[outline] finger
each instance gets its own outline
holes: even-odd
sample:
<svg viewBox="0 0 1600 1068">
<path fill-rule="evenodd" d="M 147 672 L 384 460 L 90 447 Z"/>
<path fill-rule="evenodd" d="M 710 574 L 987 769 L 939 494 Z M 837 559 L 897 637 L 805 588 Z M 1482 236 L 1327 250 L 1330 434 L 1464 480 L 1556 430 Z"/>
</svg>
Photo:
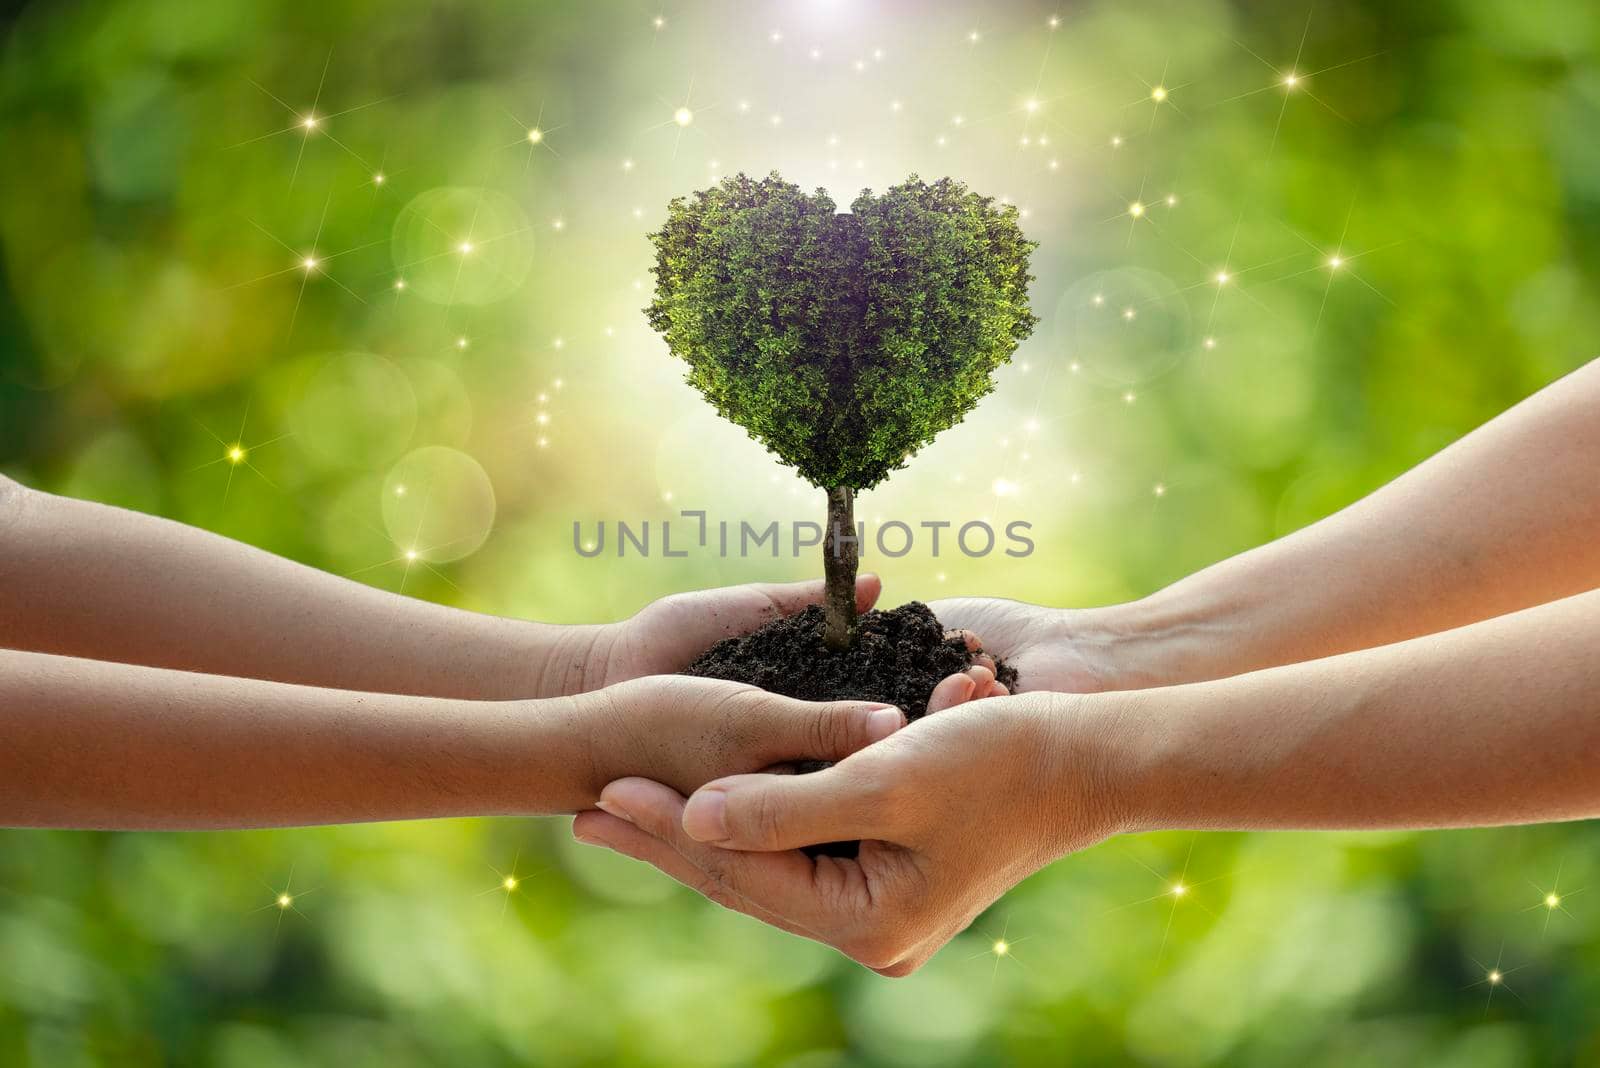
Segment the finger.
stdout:
<svg viewBox="0 0 1600 1068">
<path fill-rule="evenodd" d="M 785 616 L 793 615 L 814 604 L 821 604 L 825 596 L 825 584 L 820 579 L 793 583 L 752 583 L 749 588 L 756 590 L 768 598 L 778 615 Z M 858 612 L 865 612 L 875 604 L 881 593 L 882 583 L 878 576 L 872 572 L 858 575 L 856 583 L 856 606 Z"/>
<path fill-rule="evenodd" d="M 985 667 L 993 673 L 997 671 L 996 661 L 991 656 L 985 653 L 979 653 L 974 656 L 972 660 L 973 666 L 978 666 Z"/>
<path fill-rule="evenodd" d="M 972 631 L 963 629 L 956 629 L 945 632 L 947 637 L 958 637 L 963 640 L 969 653 L 976 654 L 982 651 L 982 643 L 980 637 Z"/>
<path fill-rule="evenodd" d="M 803 927 L 837 927 L 841 915 L 851 917 L 866 911 L 871 899 L 861 867 L 853 861 L 837 858 L 820 858 L 815 862 L 797 851 L 763 854 L 732 851 L 701 843 L 684 831 L 685 800 L 670 788 L 640 777 L 613 781 L 603 789 L 600 802 L 604 810 L 626 820 L 649 835 L 667 843 L 686 860 L 728 890 Z M 820 777 L 828 771 L 809 776 L 752 776 L 780 781 Z"/>
<path fill-rule="evenodd" d="M 803 776 L 738 775 L 715 781 L 694 792 L 682 812 L 683 829 L 691 839 L 731 849 L 767 852 L 796 849 L 817 843 L 863 839 L 892 840 L 893 834 L 886 822 L 880 783 L 847 766 L 848 762 Z"/>
<path fill-rule="evenodd" d="M 976 688 L 976 680 L 967 673 L 958 673 L 945 678 L 937 685 L 928 700 L 927 713 L 931 714 L 957 706 L 971 699 Z"/>
<path fill-rule="evenodd" d="M 991 684 L 988 696 L 991 697 L 1010 696 L 1010 689 L 1004 684 L 997 681 Z"/>
<path fill-rule="evenodd" d="M 770 763 L 801 760 L 841 760 L 860 749 L 888 737 L 906 724 L 905 715 L 895 706 L 864 702 L 804 702 L 775 696 L 761 695 L 765 760 Z"/>
<path fill-rule="evenodd" d="M 990 687 L 995 680 L 995 672 L 990 668 L 979 664 L 975 664 L 965 672 L 975 683 L 974 696 L 982 696 L 987 694 Z"/>
<path fill-rule="evenodd" d="M 815 935 L 807 930 L 731 891 L 690 862 L 669 843 L 655 837 L 626 820 L 602 811 L 589 811 L 578 814 L 573 823 L 573 838 L 586 844 L 601 846 L 651 865 L 685 886 L 721 906 L 744 914 L 792 934 L 815 939 Z"/>
</svg>

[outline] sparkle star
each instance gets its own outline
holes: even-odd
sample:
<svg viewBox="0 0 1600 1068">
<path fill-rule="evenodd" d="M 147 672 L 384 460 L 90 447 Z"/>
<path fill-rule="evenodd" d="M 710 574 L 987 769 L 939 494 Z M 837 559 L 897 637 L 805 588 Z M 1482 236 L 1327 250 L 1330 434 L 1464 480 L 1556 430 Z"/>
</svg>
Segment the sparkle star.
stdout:
<svg viewBox="0 0 1600 1068">
<path fill-rule="evenodd" d="M 1562 871 L 1558 868 L 1555 883 L 1547 889 L 1543 889 L 1532 883 L 1540 893 L 1540 898 L 1536 903 L 1528 906 L 1524 911 L 1539 909 L 1544 912 L 1543 930 L 1547 932 L 1552 918 L 1558 912 L 1568 916 L 1572 915 L 1566 907 L 1567 900 L 1583 892 L 1583 888 L 1561 890 L 1560 883 Z"/>
<path fill-rule="evenodd" d="M 1010 939 L 1009 934 L 1009 919 L 998 936 L 987 942 L 984 949 L 969 959 L 974 960 L 983 957 L 992 957 L 994 962 L 991 974 L 991 979 L 997 974 L 1001 961 L 1008 959 L 1020 964 L 1015 955 L 1015 945 L 1026 939 Z M 937 581 L 943 582 L 947 577 L 941 572 L 937 577 Z"/>
<path fill-rule="evenodd" d="M 1269 84 L 1252 89 L 1218 102 L 1225 103 L 1273 90 L 1280 90 L 1282 97 L 1268 151 L 1269 158 L 1275 147 L 1291 97 L 1299 95 L 1310 99 L 1337 118 L 1344 119 L 1336 110 L 1307 87 L 1312 77 L 1374 58 L 1379 52 L 1307 72 L 1300 67 L 1309 33 L 1311 18 L 1309 14 L 1293 61 L 1287 67 L 1279 68 L 1241 42 L 1234 42 L 1272 72 L 1273 79 Z"/>
<path fill-rule="evenodd" d="M 203 424 L 197 424 L 221 448 L 221 454 L 214 459 L 200 464 L 191 470 L 197 471 L 219 464 L 227 464 L 228 476 L 224 486 L 223 503 L 227 503 L 236 471 L 241 467 L 246 468 L 274 488 L 278 488 L 250 459 L 251 449 L 259 449 L 281 440 L 286 434 L 249 446 L 245 445 L 249 411 L 247 403 L 238 431 L 231 440 L 224 440 Z"/>
<path fill-rule="evenodd" d="M 313 100 L 308 108 L 298 109 L 257 82 L 250 83 L 292 116 L 292 124 L 288 127 L 250 138 L 233 146 L 237 148 L 290 132 L 299 132 L 300 146 L 290 178 L 290 187 L 295 184 L 308 142 L 315 135 L 326 139 L 362 164 L 364 170 L 371 173 L 374 169 L 343 141 L 334 135 L 329 128 L 330 120 L 382 103 L 385 98 L 327 114 L 320 110 L 322 94 L 333 57 L 331 50 L 325 61 Z"/>
<path fill-rule="evenodd" d="M 281 927 L 284 914 L 292 911 L 299 913 L 299 903 L 301 899 L 310 894 L 311 890 L 297 891 L 292 889 L 294 871 L 291 869 L 289 876 L 282 888 L 271 888 L 271 900 L 253 911 L 258 912 L 271 910 L 276 914 L 275 931 Z"/>
<path fill-rule="evenodd" d="M 498 881 L 495 885 L 483 891 L 479 896 L 495 893 L 502 894 L 502 906 L 501 910 L 502 916 L 508 904 L 510 897 L 521 889 L 525 879 L 517 874 L 517 865 L 520 858 L 520 853 L 514 860 L 510 870 L 502 872 L 490 865 L 491 870 L 495 872 Z"/>
<path fill-rule="evenodd" d="M 1520 998 L 1508 983 L 1508 977 L 1520 968 L 1505 968 L 1502 962 L 1504 949 L 1503 945 L 1492 966 L 1473 959 L 1473 963 L 1478 967 L 1483 978 L 1470 986 L 1483 986 L 1488 989 L 1484 1005 L 1485 1014 L 1489 1011 L 1497 991 L 1503 989 L 1514 997 Z"/>
</svg>

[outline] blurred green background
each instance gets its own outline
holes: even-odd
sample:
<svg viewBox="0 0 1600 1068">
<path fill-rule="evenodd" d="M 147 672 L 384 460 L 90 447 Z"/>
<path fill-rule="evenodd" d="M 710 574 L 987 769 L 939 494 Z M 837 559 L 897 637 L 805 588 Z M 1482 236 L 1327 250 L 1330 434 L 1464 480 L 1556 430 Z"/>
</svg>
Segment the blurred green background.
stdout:
<svg viewBox="0 0 1600 1068">
<path fill-rule="evenodd" d="M 33 4 L 5 18 L 0 90 L 0 470 L 36 487 L 171 516 L 388 589 L 487 611 L 561 621 L 614 619 L 673 589 L 817 573 L 808 559 L 579 559 L 572 521 L 663 519 L 688 506 L 728 520 L 821 519 L 822 499 L 709 410 L 645 326 L 650 231 L 670 198 L 740 169 L 827 187 L 840 203 L 906 176 L 951 174 L 1022 207 L 1035 253 L 1037 329 L 981 408 L 857 506 L 863 518 L 1029 520 L 1040 549 L 1030 558 L 874 558 L 894 601 L 972 592 L 1082 605 L 1134 596 L 1339 508 L 1588 357 L 1600 312 L 1600 14 L 1581 2 L 921 4 L 867 0 L 430 3 L 132 0 Z M 15 1065 L 786 1064 L 1504 1065 L 1600 1062 L 1599 837 L 1589 825 L 1426 835 L 1164 835 L 1118 840 L 1053 866 L 1011 893 L 913 979 L 883 981 L 818 948 L 717 910 L 635 863 L 569 844 L 565 822 L 477 820 L 246 834 L 0 833 L 0 1064 Z M 396 501 L 392 486 L 422 476 L 448 491 L 449 509 Z"/>
</svg>

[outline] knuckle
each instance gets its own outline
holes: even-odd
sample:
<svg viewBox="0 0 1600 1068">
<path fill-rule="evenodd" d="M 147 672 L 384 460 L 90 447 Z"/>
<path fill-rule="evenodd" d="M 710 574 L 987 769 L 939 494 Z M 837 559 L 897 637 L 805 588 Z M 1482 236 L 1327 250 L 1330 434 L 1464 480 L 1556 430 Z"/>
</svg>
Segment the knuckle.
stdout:
<svg viewBox="0 0 1600 1068">
<path fill-rule="evenodd" d="M 755 794 L 749 809 L 749 822 L 748 831 L 756 841 L 765 844 L 772 844 L 780 840 L 784 825 L 783 809 L 778 799 L 771 790 L 760 790 Z"/>
<path fill-rule="evenodd" d="M 923 962 L 919 960 L 903 960 L 889 966 L 874 969 L 879 974 L 887 978 L 896 979 L 906 978 L 921 968 Z"/>
<path fill-rule="evenodd" d="M 710 876 L 703 876 L 693 888 L 697 893 L 718 906 L 733 911 L 740 911 L 739 899 L 729 889 L 716 879 Z"/>
<path fill-rule="evenodd" d="M 835 705 L 823 705 L 810 711 L 806 719 L 805 741 L 808 752 L 804 754 L 818 759 L 843 753 L 848 733 L 848 720 Z"/>
<path fill-rule="evenodd" d="M 901 945 L 899 940 L 886 932 L 879 931 L 870 933 L 854 941 L 845 951 L 848 955 L 866 967 L 878 971 L 884 971 L 895 967 L 901 960 L 907 947 Z"/>
<path fill-rule="evenodd" d="M 849 769 L 851 774 L 850 795 L 858 799 L 863 816 L 870 816 L 878 825 L 897 830 L 903 828 L 911 807 L 911 800 L 904 789 L 881 769 L 876 773 L 866 769 L 853 768 L 847 763 L 840 766 Z"/>
<path fill-rule="evenodd" d="M 702 873 L 705 885 L 723 894 L 730 894 L 729 883 L 724 866 L 712 860 L 706 859 L 695 861 Z M 706 892 L 704 888 L 700 892 Z"/>
</svg>

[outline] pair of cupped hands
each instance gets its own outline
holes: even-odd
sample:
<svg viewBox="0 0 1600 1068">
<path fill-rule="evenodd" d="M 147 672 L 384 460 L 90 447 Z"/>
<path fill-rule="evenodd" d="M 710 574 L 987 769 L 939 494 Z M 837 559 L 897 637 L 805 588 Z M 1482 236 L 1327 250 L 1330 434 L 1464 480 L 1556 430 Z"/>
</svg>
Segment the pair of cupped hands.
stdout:
<svg viewBox="0 0 1600 1068">
<path fill-rule="evenodd" d="M 626 752 L 605 754 L 604 768 L 654 768 L 659 779 L 625 776 L 604 784 L 595 809 L 576 815 L 575 838 L 643 860 L 715 902 L 795 934 L 825 942 L 880 974 L 899 976 L 913 972 L 1011 886 L 1063 854 L 1096 842 L 1121 829 L 1094 789 L 1095 772 L 1071 737 L 1094 727 L 1068 694 L 1107 688 L 1088 656 L 1074 648 L 1060 612 L 998 599 L 950 599 L 929 606 L 947 627 L 964 632 L 975 664 L 936 686 L 926 716 L 908 725 L 899 708 L 858 701 L 808 703 L 730 682 L 661 674 L 683 668 L 716 637 L 747 631 L 817 600 L 818 585 L 732 587 L 664 598 L 619 626 L 601 657 L 612 739 L 622 739 Z M 810 857 L 801 846 L 860 839 L 856 858 Z M 796 776 L 777 765 L 803 758 L 837 761 L 821 772 Z M 1018 670 L 1017 695 L 995 681 L 993 656 Z M 882 587 L 870 574 L 858 582 L 858 608 L 870 608 Z"/>
</svg>

